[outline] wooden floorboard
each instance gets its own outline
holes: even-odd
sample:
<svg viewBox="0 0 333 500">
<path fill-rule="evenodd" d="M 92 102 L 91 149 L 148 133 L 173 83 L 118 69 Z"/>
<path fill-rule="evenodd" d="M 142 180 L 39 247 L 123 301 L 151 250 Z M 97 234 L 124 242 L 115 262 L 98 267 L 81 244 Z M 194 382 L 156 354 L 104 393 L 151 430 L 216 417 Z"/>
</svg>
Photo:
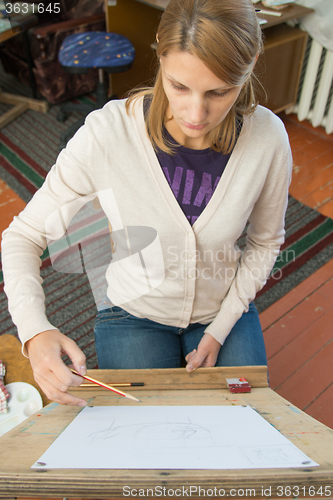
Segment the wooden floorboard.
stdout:
<svg viewBox="0 0 333 500">
<path fill-rule="evenodd" d="M 307 406 L 306 406 L 305 410 L 308 414 L 332 428 L 333 400 L 333 382 L 331 382 L 329 386 L 320 394 L 315 397 L 313 401 Z"/>
<path fill-rule="evenodd" d="M 274 304 L 263 312 L 260 316 L 262 327 L 264 331 L 270 327 L 273 327 L 274 323 L 284 316 L 288 312 L 295 308 L 307 297 L 311 295 L 317 288 L 330 279 L 333 274 L 333 259 L 320 268 L 314 273 Z"/>
<path fill-rule="evenodd" d="M 260 317 L 267 349 L 270 384 L 274 390 L 310 415 L 333 428 L 333 347 L 332 336 L 333 314 L 333 261 L 330 261 L 261 314 Z M 307 122 L 298 122 L 295 116 L 281 115 L 289 135 L 293 156 L 293 177 L 290 190 L 292 196 L 326 216 L 333 218 L 333 134 L 327 135 L 321 127 L 315 129 Z"/>
<path fill-rule="evenodd" d="M 275 333 L 274 337 L 278 339 L 278 350 L 271 356 L 268 354 L 270 362 L 270 368 L 272 372 L 270 379 L 272 388 L 278 389 L 311 359 L 330 344 L 332 337 L 330 325 L 333 325 L 333 311 L 332 307 L 323 313 L 322 309 L 322 305 L 315 307 L 315 301 L 311 306 L 307 299 L 294 311 L 298 314 L 291 313 L 276 324 Z M 287 333 L 279 336 L 278 332 Z M 324 370 L 325 366 L 320 368 Z"/>
<path fill-rule="evenodd" d="M 267 343 L 267 354 L 269 358 L 280 355 L 281 351 L 304 332 L 314 325 L 328 314 L 333 306 L 332 300 L 333 292 L 333 279 L 331 278 L 328 282 L 319 287 L 317 290 L 309 295 L 294 308 L 287 313 L 276 322 L 273 327 L 267 329 L 265 333 L 265 339 Z"/>
<path fill-rule="evenodd" d="M 322 127 L 313 128 L 306 122 L 298 122 L 295 115 L 288 116 L 284 114 L 280 115 L 284 122 L 290 139 L 294 162 L 292 182 L 290 188 L 290 194 L 303 203 L 314 208 L 324 215 L 333 218 L 333 134 L 326 134 Z"/>
<path fill-rule="evenodd" d="M 313 356 L 311 353 L 311 358 L 299 368 L 295 372 L 292 376 L 287 379 L 276 391 L 282 396 L 292 402 L 298 407 L 308 412 L 308 409 L 313 402 L 331 386 L 333 378 L 332 375 L 333 366 L 332 362 L 333 356 L 333 343 L 331 342 Z M 318 420 L 323 421 L 322 415 Z"/>
<path fill-rule="evenodd" d="M 8 226 L 13 219 L 13 217 L 23 210 L 26 204 L 16 193 L 9 188 L 5 182 L 0 179 L 0 238 L 2 233 Z"/>
<path fill-rule="evenodd" d="M 333 428 L 333 412 L 323 408 L 332 395 L 333 373 L 333 344 L 332 339 L 333 307 L 327 308 L 328 299 L 332 305 L 332 287 L 323 301 L 323 294 L 326 287 L 324 286 L 312 295 L 312 306 L 310 306 L 310 299 L 306 298 L 273 325 L 268 327 L 264 332 L 265 341 L 268 354 L 268 368 L 271 388 L 288 400 L 329 427 Z M 278 302 L 271 307 L 279 309 Z M 329 408 L 333 407 L 330 403 Z"/>
</svg>

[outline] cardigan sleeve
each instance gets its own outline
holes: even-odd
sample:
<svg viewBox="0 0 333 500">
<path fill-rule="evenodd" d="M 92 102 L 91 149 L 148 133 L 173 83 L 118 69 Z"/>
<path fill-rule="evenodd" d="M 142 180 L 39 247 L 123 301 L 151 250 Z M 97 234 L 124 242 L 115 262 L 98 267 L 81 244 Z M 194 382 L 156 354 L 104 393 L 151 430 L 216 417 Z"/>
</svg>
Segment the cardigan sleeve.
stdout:
<svg viewBox="0 0 333 500">
<path fill-rule="evenodd" d="M 242 253 L 235 276 L 227 293 L 222 302 L 220 310 L 213 321 L 208 326 L 205 331 L 209 333 L 222 344 L 239 318 L 248 310 L 249 304 L 255 297 L 258 291 L 262 289 L 268 278 L 279 254 L 280 248 L 284 241 L 285 230 L 284 228 L 285 214 L 288 203 L 288 190 L 291 179 L 292 165 L 292 157 L 288 139 L 284 145 L 284 154 L 275 155 L 279 158 L 273 160 L 265 180 L 263 187 L 250 215 L 246 238 L 246 246 Z"/>
<path fill-rule="evenodd" d="M 64 207 L 82 196 L 90 195 L 95 192 L 92 178 L 93 132 L 88 125 L 84 125 L 59 155 L 57 161 L 48 174 L 42 187 L 38 190 L 25 208 L 13 221 L 3 234 L 2 241 L 2 261 L 5 285 L 4 289 L 8 299 L 8 306 L 13 322 L 17 327 L 20 339 L 23 344 L 37 334 L 43 331 L 56 328 L 47 320 L 45 313 L 45 300 L 40 272 L 41 257 L 48 244 L 47 223 L 60 209 L 66 215 L 67 211 L 63 211 Z M 48 236 L 52 240 L 52 233 Z"/>
</svg>

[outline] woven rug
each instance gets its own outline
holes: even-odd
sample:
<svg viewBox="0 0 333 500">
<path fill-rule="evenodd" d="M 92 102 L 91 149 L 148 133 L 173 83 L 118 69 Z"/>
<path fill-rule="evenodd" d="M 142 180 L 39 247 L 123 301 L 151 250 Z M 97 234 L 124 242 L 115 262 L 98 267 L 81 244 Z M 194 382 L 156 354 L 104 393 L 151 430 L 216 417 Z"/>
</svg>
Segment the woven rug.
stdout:
<svg viewBox="0 0 333 500">
<path fill-rule="evenodd" d="M 75 112 L 65 124 L 57 122 L 56 118 L 59 106 L 55 104 L 46 115 L 29 110 L 0 131 L 0 177 L 27 203 L 34 193 L 42 184 L 47 173 L 53 164 L 59 152 L 59 139 L 62 132 L 81 115 Z M 255 302 L 260 313 L 323 265 L 333 257 L 333 221 L 290 197 L 286 217 L 286 240 L 271 276 L 264 288 L 258 295 Z M 87 357 L 88 368 L 97 368 L 97 361 L 94 344 L 93 328 L 96 311 L 95 302 L 87 276 L 83 274 L 64 274 L 56 271 L 52 265 L 49 256 L 45 253 L 41 272 L 44 282 L 47 315 L 52 323 L 64 333 L 76 341 Z M 2 275 L 0 275 L 0 334 L 7 333 L 17 335 L 16 329 L 12 323 L 7 308 L 7 301 L 2 284 Z M 29 96 L 30 91 L 12 78 L 3 74 L 0 69 L 0 87 L 4 91 L 16 92 Z M 0 103 L 0 113 L 6 112 L 8 106 Z M 244 237 L 239 243 L 241 248 L 244 243 Z"/>
</svg>

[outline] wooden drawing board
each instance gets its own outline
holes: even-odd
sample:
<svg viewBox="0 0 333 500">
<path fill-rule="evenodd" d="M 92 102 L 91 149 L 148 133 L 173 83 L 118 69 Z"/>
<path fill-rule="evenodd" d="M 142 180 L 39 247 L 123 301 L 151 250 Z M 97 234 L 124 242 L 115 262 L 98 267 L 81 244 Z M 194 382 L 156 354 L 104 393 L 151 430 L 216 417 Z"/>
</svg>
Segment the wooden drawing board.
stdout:
<svg viewBox="0 0 333 500">
<path fill-rule="evenodd" d="M 145 370 L 90 370 L 88 375 L 108 383 L 129 382 L 145 382 L 144 387 L 133 387 L 125 389 L 143 402 L 136 403 L 101 388 L 76 388 L 71 391 L 85 397 L 89 405 L 100 406 L 156 405 L 160 406 L 181 405 L 197 406 L 206 405 L 248 405 L 253 408 L 288 439 L 313 460 L 319 463 L 319 467 L 309 468 L 245 470 L 110 470 L 36 470 L 31 467 L 77 415 L 81 408 L 57 405 L 53 402 L 0 438 L 1 453 L 0 464 L 0 498 L 28 497 L 109 498 L 119 498 L 139 496 L 139 489 L 152 499 L 155 492 L 165 488 L 166 493 L 176 491 L 174 497 L 187 498 L 191 486 L 191 498 L 199 498 L 199 494 L 195 495 L 195 488 L 209 490 L 205 497 L 220 498 L 219 492 L 222 488 L 229 496 L 239 497 L 234 493 L 240 491 L 240 497 L 245 495 L 245 491 L 251 489 L 247 496 L 264 497 L 328 497 L 333 495 L 333 431 L 309 416 L 275 393 L 267 385 L 267 367 L 233 367 L 229 368 L 204 368 L 190 374 L 183 369 Z M 226 378 L 245 376 L 252 387 L 251 393 L 233 394 L 226 388 Z M 134 489 L 133 496 L 128 488 Z"/>
</svg>

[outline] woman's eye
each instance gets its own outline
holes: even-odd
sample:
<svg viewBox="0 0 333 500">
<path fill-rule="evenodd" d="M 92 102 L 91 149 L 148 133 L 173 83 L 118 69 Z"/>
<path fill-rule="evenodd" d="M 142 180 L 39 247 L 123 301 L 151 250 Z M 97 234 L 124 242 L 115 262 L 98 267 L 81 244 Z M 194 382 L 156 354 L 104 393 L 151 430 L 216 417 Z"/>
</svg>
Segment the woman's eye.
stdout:
<svg viewBox="0 0 333 500">
<path fill-rule="evenodd" d="M 214 91 L 215 90 L 209 91 L 209 95 L 219 98 L 225 97 L 230 91 L 230 89 L 227 90 L 222 92 Z M 187 90 L 187 87 L 180 85 L 174 84 L 176 83 L 171 82 L 171 87 L 178 91 L 183 91 Z"/>
<path fill-rule="evenodd" d="M 223 92 L 211 91 L 211 95 L 213 95 L 215 97 L 225 97 L 229 92 L 229 90 L 228 90 L 224 92 Z"/>
<path fill-rule="evenodd" d="M 186 90 L 186 87 L 177 85 L 173 83 L 172 82 L 172 87 L 177 90 L 182 91 L 182 90 Z"/>
</svg>

